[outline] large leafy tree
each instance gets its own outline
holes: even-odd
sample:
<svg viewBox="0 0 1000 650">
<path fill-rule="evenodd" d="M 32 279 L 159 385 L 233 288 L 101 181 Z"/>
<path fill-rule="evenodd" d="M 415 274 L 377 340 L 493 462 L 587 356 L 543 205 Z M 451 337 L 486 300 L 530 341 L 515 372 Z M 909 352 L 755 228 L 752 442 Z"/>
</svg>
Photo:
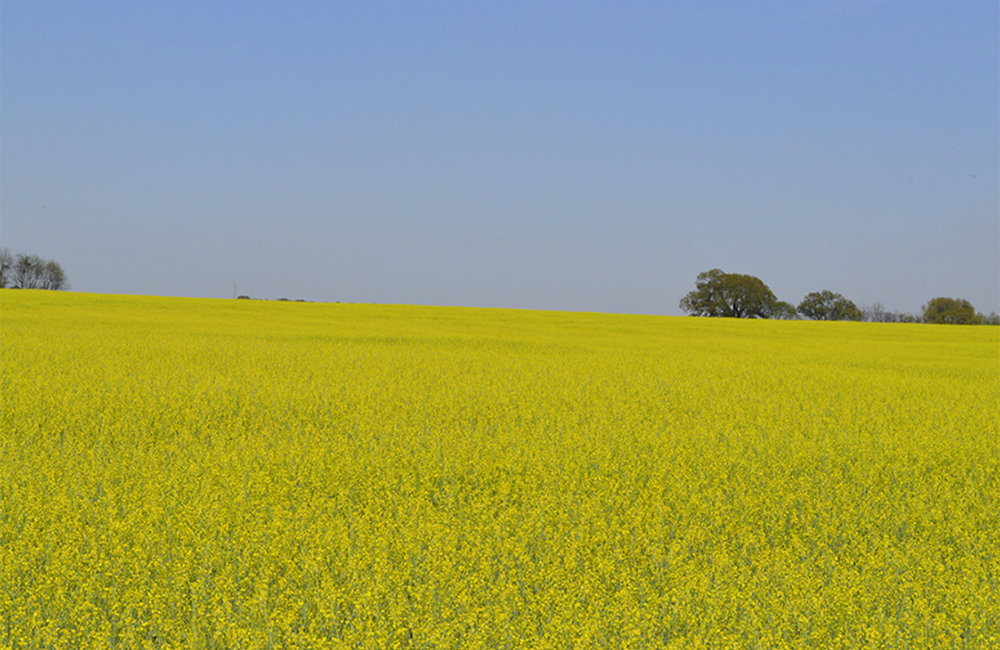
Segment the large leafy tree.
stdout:
<svg viewBox="0 0 1000 650">
<path fill-rule="evenodd" d="M 772 291 L 758 278 L 749 275 L 726 273 L 719 269 L 714 269 L 698 274 L 696 282 L 696 289 L 688 293 L 680 302 L 680 308 L 695 316 L 746 318 L 766 318 L 770 317 L 778 301 Z"/>
<path fill-rule="evenodd" d="M 851 301 L 840 294 L 827 290 L 807 294 L 798 307 L 798 312 L 805 317 L 814 320 L 845 320 L 856 321 L 861 320 L 863 315 L 860 309 Z"/>
<path fill-rule="evenodd" d="M 982 324 L 983 316 L 977 313 L 971 303 L 967 300 L 942 297 L 932 299 L 923 306 L 923 318 L 925 322 L 939 324 Z"/>
</svg>

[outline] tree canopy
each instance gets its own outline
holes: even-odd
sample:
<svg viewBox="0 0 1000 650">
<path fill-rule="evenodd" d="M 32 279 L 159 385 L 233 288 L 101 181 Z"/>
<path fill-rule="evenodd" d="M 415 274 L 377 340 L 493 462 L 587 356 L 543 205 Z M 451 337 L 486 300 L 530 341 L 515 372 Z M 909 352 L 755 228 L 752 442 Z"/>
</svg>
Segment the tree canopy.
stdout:
<svg viewBox="0 0 1000 650">
<path fill-rule="evenodd" d="M 778 301 L 773 307 L 771 313 L 770 318 L 782 320 L 794 320 L 798 318 L 798 313 L 795 307 L 786 301 Z"/>
<path fill-rule="evenodd" d="M 855 321 L 862 320 L 863 315 L 861 310 L 851 301 L 840 294 L 828 290 L 807 294 L 798 307 L 798 312 L 805 317 L 814 320 L 846 320 Z"/>
<path fill-rule="evenodd" d="M 681 309 L 695 316 L 745 318 L 769 318 L 778 301 L 773 292 L 758 278 L 749 275 L 726 273 L 719 269 L 713 269 L 699 274 L 696 281 L 696 289 L 688 293 L 680 302 Z"/>
<path fill-rule="evenodd" d="M 983 316 L 978 314 L 970 302 L 966 300 L 943 297 L 936 297 L 923 306 L 923 318 L 926 323 L 945 324 L 983 324 Z"/>
</svg>

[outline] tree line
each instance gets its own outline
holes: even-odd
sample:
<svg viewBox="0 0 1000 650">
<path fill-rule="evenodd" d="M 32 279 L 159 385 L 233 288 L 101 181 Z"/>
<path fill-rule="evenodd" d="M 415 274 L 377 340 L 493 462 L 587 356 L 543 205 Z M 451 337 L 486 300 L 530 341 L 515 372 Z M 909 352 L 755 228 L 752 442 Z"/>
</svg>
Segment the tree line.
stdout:
<svg viewBox="0 0 1000 650">
<path fill-rule="evenodd" d="M 977 312 L 968 300 L 943 297 L 933 298 L 923 305 L 921 313 L 917 315 L 887 311 L 880 303 L 860 308 L 853 302 L 840 294 L 827 290 L 809 293 L 797 306 L 779 300 L 766 284 L 754 276 L 724 272 L 718 268 L 698 274 L 695 289 L 684 296 L 680 302 L 681 309 L 693 316 L 713 317 L 836 320 L 880 322 L 913 322 L 959 324 L 983 324 L 1000 325 L 1000 315 L 993 313 L 987 316 Z"/>
<path fill-rule="evenodd" d="M 55 261 L 44 259 L 36 255 L 21 253 L 13 253 L 8 247 L 1 247 L 0 252 L 0 288 L 60 290 L 68 290 L 69 282 L 66 274 L 62 267 Z"/>
</svg>

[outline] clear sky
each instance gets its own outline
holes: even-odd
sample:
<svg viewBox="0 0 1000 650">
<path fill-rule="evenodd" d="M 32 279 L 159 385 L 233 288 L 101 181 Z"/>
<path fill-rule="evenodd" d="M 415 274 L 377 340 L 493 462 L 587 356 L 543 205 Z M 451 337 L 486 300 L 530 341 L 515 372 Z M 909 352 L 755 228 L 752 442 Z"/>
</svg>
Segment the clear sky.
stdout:
<svg viewBox="0 0 1000 650">
<path fill-rule="evenodd" d="M 982 312 L 1000 311 L 1000 10 L 995 0 L 959 2 L 904 0 L 619 2 L 591 0 L 172 2 L 3 0 L 0 28 L 0 244 L 61 262 L 75 291 L 232 298 L 233 292 L 263 298 L 675 314 L 699 272 L 714 268 L 759 276 L 782 299 L 796 304 L 810 291 L 830 289 L 855 301 L 912 313 L 933 296 L 965 297 Z"/>
</svg>

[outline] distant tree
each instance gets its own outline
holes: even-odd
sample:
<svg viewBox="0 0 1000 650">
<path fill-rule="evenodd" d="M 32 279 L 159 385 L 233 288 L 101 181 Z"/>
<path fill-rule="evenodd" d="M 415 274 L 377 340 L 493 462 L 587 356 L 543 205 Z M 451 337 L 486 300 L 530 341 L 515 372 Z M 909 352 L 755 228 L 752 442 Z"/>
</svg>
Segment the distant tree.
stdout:
<svg viewBox="0 0 1000 650">
<path fill-rule="evenodd" d="M 860 309 L 851 301 L 841 295 L 828 290 L 807 294 L 798 307 L 798 312 L 807 318 L 814 320 L 849 320 L 854 321 L 861 320 L 863 315 Z"/>
<path fill-rule="evenodd" d="M 893 322 L 899 322 L 899 315 L 893 312 L 886 310 L 882 303 L 875 303 L 872 305 L 864 305 L 861 307 L 862 319 L 867 322 L 878 322 L 882 323 Z"/>
<path fill-rule="evenodd" d="M 14 265 L 14 287 L 21 289 L 40 289 L 44 272 L 45 261 L 37 255 L 17 254 Z"/>
<path fill-rule="evenodd" d="M 770 317 L 774 319 L 789 320 L 794 320 L 798 318 L 798 313 L 795 307 L 786 301 L 777 301 L 774 306 Z"/>
<path fill-rule="evenodd" d="M 939 297 L 930 300 L 922 309 L 924 322 L 939 324 L 981 324 L 983 316 L 975 311 L 974 307 L 967 300 Z"/>
<path fill-rule="evenodd" d="M 880 303 L 875 303 L 874 305 L 861 307 L 862 316 L 862 320 L 869 322 L 890 323 L 917 323 L 923 320 L 922 316 L 918 316 L 910 313 L 889 311 Z"/>
<path fill-rule="evenodd" d="M 987 316 L 982 316 L 982 323 L 986 325 L 1000 325 L 1000 316 L 996 312 L 992 312 Z"/>
<path fill-rule="evenodd" d="M 8 247 L 0 247 L 0 288 L 6 288 L 12 285 L 13 279 L 13 270 L 15 262 L 15 257 Z"/>
<path fill-rule="evenodd" d="M 694 316 L 746 318 L 768 318 L 778 301 L 772 291 L 758 278 L 748 275 L 725 273 L 718 268 L 698 274 L 696 284 L 696 289 L 688 293 L 680 302 L 680 308 Z"/>
<path fill-rule="evenodd" d="M 65 272 L 59 264 L 53 261 L 48 261 L 36 255 L 30 255 L 21 253 L 13 254 L 6 248 L 1 248 L 0 253 L 0 288 L 65 290 L 69 288 L 68 280 Z"/>
<path fill-rule="evenodd" d="M 49 261 L 44 264 L 42 276 L 41 288 L 49 290 L 64 290 L 69 288 L 67 277 L 61 266 L 55 261 Z"/>
</svg>

